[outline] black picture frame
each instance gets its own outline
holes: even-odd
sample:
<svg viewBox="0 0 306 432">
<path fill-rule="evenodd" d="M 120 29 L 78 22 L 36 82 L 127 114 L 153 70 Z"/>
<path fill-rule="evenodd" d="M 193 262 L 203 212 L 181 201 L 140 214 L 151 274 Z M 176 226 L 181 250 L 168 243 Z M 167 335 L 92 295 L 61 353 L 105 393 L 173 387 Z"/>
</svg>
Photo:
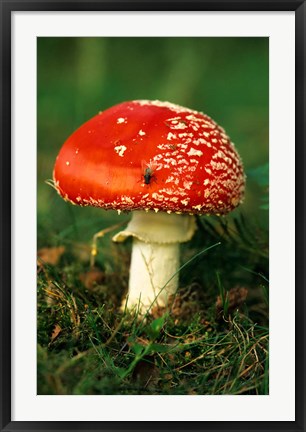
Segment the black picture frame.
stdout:
<svg viewBox="0 0 306 432">
<path fill-rule="evenodd" d="M 1 24 L 1 115 L 0 119 L 1 141 L 0 151 L 1 171 L 1 247 L 0 251 L 1 261 L 0 273 L 1 277 L 0 304 L 1 339 L 0 350 L 1 359 L 0 374 L 0 419 L 1 431 L 17 431 L 36 430 L 61 431 L 72 430 L 135 431 L 139 430 L 152 431 L 180 430 L 185 431 L 201 430 L 210 431 L 240 431 L 244 430 L 261 431 L 279 430 L 294 431 L 305 431 L 305 383 L 306 379 L 305 362 L 305 246 L 305 100 L 306 93 L 305 80 L 306 1 L 297 0 L 211 0 L 185 1 L 175 0 L 161 1 L 131 0 L 94 1 L 26 0 L 22 1 L 0 0 Z M 79 422 L 73 421 L 63 422 L 57 421 L 35 422 L 11 421 L 11 265 L 11 115 L 11 15 L 13 11 L 109 11 L 119 11 L 289 11 L 293 11 L 295 15 L 295 65 L 296 69 L 295 82 L 296 119 L 295 124 L 296 141 L 295 145 L 296 159 L 296 259 L 296 296 L 295 319 L 296 331 L 295 335 L 296 351 L 295 410 L 296 420 L 292 422 L 263 421 L 237 422 L 126 422 Z"/>
</svg>

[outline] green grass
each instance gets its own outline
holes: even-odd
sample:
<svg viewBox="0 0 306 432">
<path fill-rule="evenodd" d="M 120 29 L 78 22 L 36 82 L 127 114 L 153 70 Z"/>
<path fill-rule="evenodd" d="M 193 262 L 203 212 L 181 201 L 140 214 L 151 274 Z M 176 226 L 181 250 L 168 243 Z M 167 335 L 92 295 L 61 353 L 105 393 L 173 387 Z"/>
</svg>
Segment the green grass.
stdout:
<svg viewBox="0 0 306 432">
<path fill-rule="evenodd" d="M 268 236 L 266 231 L 245 221 L 241 214 L 232 218 L 198 218 L 198 230 L 192 241 L 181 246 L 182 266 L 180 273 L 180 288 L 171 302 L 171 310 L 152 309 L 152 314 L 144 318 L 138 316 L 136 311 L 119 311 L 122 298 L 127 289 L 129 262 L 131 243 L 113 245 L 110 233 L 98 241 L 98 252 L 94 270 L 90 268 L 90 237 L 86 243 L 74 241 L 73 233 L 78 229 L 77 221 L 69 234 L 44 237 L 45 245 L 62 248 L 39 250 L 38 277 L 38 394 L 107 394 L 204 395 L 269 394 L 268 351 Z M 52 250 L 55 254 L 54 262 L 50 264 Z"/>
<path fill-rule="evenodd" d="M 269 38 L 208 38 L 178 37 L 142 38 L 110 37 L 92 38 L 38 37 L 37 45 L 37 205 L 39 265 L 38 270 L 38 394 L 268 394 L 268 209 L 269 55 Z M 174 301 L 171 314 L 155 309 L 145 323 L 134 313 L 120 312 L 121 300 L 127 289 L 131 243 L 113 245 L 110 233 L 99 239 L 95 271 L 90 271 L 90 249 L 94 233 L 128 219 L 129 215 L 93 208 L 82 208 L 65 203 L 46 182 L 52 175 L 55 159 L 63 143 L 74 130 L 98 112 L 123 101 L 135 99 L 153 99 L 165 100 L 205 112 L 225 128 L 241 155 L 247 176 L 246 198 L 241 213 L 234 211 L 235 217 L 198 219 L 198 229 L 192 241 L 181 245 L 180 289 Z M 220 242 L 219 246 L 207 249 Z"/>
</svg>

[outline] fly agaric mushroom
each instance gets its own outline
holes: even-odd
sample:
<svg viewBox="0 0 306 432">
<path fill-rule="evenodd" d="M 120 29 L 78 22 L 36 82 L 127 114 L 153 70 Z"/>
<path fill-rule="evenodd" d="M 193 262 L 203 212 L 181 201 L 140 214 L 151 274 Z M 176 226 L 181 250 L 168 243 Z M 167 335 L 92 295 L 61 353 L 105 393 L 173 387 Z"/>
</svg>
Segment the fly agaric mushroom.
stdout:
<svg viewBox="0 0 306 432">
<path fill-rule="evenodd" d="M 66 201 L 83 206 L 92 206 L 121 211 L 132 211 L 132 218 L 126 228 L 113 237 L 114 242 L 120 242 L 131 236 L 133 241 L 127 304 L 129 308 L 137 305 L 141 312 L 148 310 L 155 301 L 160 306 L 166 306 L 169 295 L 175 292 L 178 286 L 179 244 L 190 240 L 196 229 L 194 214 L 212 214 L 225 215 L 241 203 L 244 194 L 245 178 L 241 159 L 224 130 L 205 114 L 167 102 L 137 100 L 119 104 L 100 113 L 85 123 L 66 140 L 56 160 L 53 174 L 54 184 L 58 192 Z"/>
</svg>

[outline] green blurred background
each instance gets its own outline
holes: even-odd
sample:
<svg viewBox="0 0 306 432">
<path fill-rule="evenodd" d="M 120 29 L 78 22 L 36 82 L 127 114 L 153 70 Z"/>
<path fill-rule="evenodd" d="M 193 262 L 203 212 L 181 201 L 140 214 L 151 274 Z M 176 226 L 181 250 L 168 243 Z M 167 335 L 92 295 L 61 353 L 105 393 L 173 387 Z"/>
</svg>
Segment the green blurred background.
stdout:
<svg viewBox="0 0 306 432">
<path fill-rule="evenodd" d="M 129 216 L 92 208 L 80 208 L 64 202 L 45 181 L 52 178 L 53 165 L 61 146 L 70 134 L 83 123 L 100 111 L 123 101 L 137 99 L 157 99 L 182 105 L 206 113 L 224 128 L 235 144 L 242 158 L 248 177 L 246 199 L 240 210 L 244 215 L 252 217 L 253 221 L 264 227 L 268 226 L 267 198 L 268 174 L 268 59 L 269 53 L 268 38 L 186 38 L 174 37 L 134 38 L 130 37 L 74 38 L 39 38 L 37 42 L 38 84 L 38 140 L 37 144 L 38 232 L 38 246 L 45 246 L 73 236 L 75 240 L 89 241 L 94 233 L 110 224 L 117 223 Z"/>
</svg>

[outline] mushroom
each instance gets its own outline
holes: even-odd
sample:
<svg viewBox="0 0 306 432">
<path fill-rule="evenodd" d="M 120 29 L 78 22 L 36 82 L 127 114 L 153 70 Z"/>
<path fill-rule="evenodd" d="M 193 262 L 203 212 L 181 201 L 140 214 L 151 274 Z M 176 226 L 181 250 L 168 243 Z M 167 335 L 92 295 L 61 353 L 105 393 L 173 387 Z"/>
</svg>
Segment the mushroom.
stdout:
<svg viewBox="0 0 306 432">
<path fill-rule="evenodd" d="M 233 144 L 223 129 L 205 114 L 168 102 L 139 100 L 121 103 L 98 114 L 84 124 L 67 139 L 57 157 L 53 174 L 55 188 L 66 201 L 83 206 L 92 206 L 121 211 L 132 211 L 132 217 L 126 228 L 113 237 L 114 242 L 120 242 L 131 236 L 133 241 L 128 294 L 124 303 L 130 308 L 137 306 L 141 312 L 146 312 L 154 303 L 166 307 L 169 296 L 178 289 L 179 244 L 190 240 L 196 230 L 195 215 L 210 214 L 225 215 L 242 202 L 244 193 L 245 177 L 241 160 Z"/>
</svg>

